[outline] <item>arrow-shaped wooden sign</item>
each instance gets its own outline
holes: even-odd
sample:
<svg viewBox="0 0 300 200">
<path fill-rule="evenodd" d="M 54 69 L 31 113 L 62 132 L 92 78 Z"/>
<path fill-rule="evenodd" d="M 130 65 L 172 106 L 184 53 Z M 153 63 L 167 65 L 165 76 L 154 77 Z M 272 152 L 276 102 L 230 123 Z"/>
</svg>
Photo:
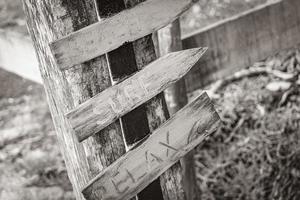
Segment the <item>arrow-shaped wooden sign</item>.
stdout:
<svg viewBox="0 0 300 200">
<path fill-rule="evenodd" d="M 134 196 L 142 190 L 191 150 L 197 146 L 207 135 L 216 130 L 220 121 L 219 117 L 206 93 L 203 93 L 192 102 L 181 110 L 161 127 L 156 130 L 146 139 L 142 142 L 134 149 L 128 152 L 114 163 L 94 178 L 83 190 L 83 194 L 87 200 L 126 200 Z"/>
<path fill-rule="evenodd" d="M 120 83 L 109 88 L 82 104 L 66 115 L 79 140 L 82 141 L 97 132 L 109 125 L 114 121 L 149 100 L 185 75 L 196 63 L 205 52 L 206 48 L 196 48 L 173 53 L 166 55 L 151 63 L 142 70 Z"/>
<path fill-rule="evenodd" d="M 58 40 L 50 44 L 50 46 L 60 68 L 65 69 L 92 59 L 98 56 L 102 55 L 119 47 L 126 42 L 131 42 L 151 33 L 152 33 L 175 20 L 179 15 L 190 7 L 192 3 L 192 0 L 147 0 L 130 9 L 125 10 L 116 15 L 82 29 Z"/>
</svg>

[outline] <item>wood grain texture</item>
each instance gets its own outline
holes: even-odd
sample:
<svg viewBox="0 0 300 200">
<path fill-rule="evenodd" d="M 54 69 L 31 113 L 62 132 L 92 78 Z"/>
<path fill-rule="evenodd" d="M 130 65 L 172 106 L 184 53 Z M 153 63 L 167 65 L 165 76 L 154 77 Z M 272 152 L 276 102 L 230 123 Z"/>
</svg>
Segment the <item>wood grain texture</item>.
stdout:
<svg viewBox="0 0 300 200">
<path fill-rule="evenodd" d="M 281 49 L 291 48 L 300 42 L 300 37 L 299 33 L 300 29 L 300 0 L 278 0 L 267 4 L 263 5 L 212 25 L 206 28 L 190 34 L 183 37 L 183 49 L 194 48 L 200 46 L 207 46 L 210 48 L 200 61 L 185 78 L 188 92 L 191 92 L 210 83 L 242 69 L 275 53 Z"/>
<path fill-rule="evenodd" d="M 220 121 L 219 117 L 206 93 L 204 93 L 199 96 L 191 103 L 184 108 L 162 126 L 156 130 L 136 147 L 128 152 L 109 167 L 94 178 L 82 191 L 87 200 L 95 200 L 99 199 L 106 200 L 126 200 L 134 196 L 145 187 L 154 180 L 202 141 L 211 133 L 216 130 Z"/>
<path fill-rule="evenodd" d="M 112 84 L 109 74 L 109 70 L 106 58 L 102 56 L 63 72 L 58 67 L 49 47 L 49 43 L 82 28 L 98 21 L 97 10 L 94 0 L 43 0 L 39 1 L 33 0 L 23 0 L 24 7 L 27 18 L 28 29 L 34 44 L 40 65 L 40 69 L 48 99 L 49 106 L 56 131 L 60 148 L 64 158 L 73 190 L 77 200 L 85 200 L 81 192 L 82 187 L 105 167 L 109 165 L 118 158 L 125 153 L 125 147 L 122 136 L 121 126 L 119 122 L 114 123 L 97 134 L 80 144 L 73 133 L 73 130 L 65 117 L 65 114 L 80 104 L 108 87 Z"/>
<path fill-rule="evenodd" d="M 126 42 L 131 42 L 149 34 L 152 33 L 175 20 L 181 13 L 185 11 L 191 6 L 192 2 L 191 0 L 147 0 L 137 5 L 130 9 L 125 10 L 106 19 L 75 32 L 52 43 L 50 45 L 57 62 L 61 69 L 66 69 L 89 60 L 113 50 L 119 47 Z"/>
<path fill-rule="evenodd" d="M 143 69 L 127 79 L 118 84 L 113 86 L 85 102 L 71 112 L 67 114 L 67 116 L 78 137 L 79 141 L 81 141 L 98 132 L 110 124 L 117 119 L 141 105 L 161 92 L 173 83 L 177 81 L 187 73 L 202 56 L 206 49 L 200 48 L 192 49 L 169 54 L 153 62 Z"/>
</svg>

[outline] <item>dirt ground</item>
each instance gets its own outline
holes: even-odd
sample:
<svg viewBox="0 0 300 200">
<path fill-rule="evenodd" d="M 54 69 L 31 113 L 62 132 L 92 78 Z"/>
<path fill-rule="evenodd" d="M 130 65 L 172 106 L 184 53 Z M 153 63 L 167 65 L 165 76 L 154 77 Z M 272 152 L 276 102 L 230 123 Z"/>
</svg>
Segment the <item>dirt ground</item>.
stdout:
<svg viewBox="0 0 300 200">
<path fill-rule="evenodd" d="M 64 164 L 58 147 L 50 113 L 42 86 L 11 73 L 0 69 L 0 80 L 1 84 L 0 97 L 0 200 L 64 200 L 73 199 L 72 189 L 68 179 Z"/>
</svg>

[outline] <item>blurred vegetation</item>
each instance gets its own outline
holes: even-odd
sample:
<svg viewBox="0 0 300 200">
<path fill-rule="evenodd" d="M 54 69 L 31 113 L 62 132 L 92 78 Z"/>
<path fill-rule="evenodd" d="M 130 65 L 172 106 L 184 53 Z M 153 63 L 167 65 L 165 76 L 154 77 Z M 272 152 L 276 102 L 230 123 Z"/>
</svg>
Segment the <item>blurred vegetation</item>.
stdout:
<svg viewBox="0 0 300 200">
<path fill-rule="evenodd" d="M 206 26 L 217 21 L 231 16 L 252 8 L 260 4 L 270 2 L 275 0 L 199 0 L 191 9 L 182 16 L 182 30 L 183 34 L 187 34 L 193 31 Z M 0 28 L 12 29 L 19 32 L 25 33 L 27 32 L 25 23 L 25 18 L 24 14 L 22 10 L 21 0 L 0 0 Z"/>
<path fill-rule="evenodd" d="M 27 34 L 25 15 L 23 11 L 22 6 L 21 0 L 0 0 L 0 28 L 3 29 L 7 29 Z"/>
<path fill-rule="evenodd" d="M 12 73 L 5 71 L 0 68 L 0 80 L 1 84 L 0 97 L 0 200 L 68 200 L 74 199 L 70 182 L 69 182 L 63 160 L 59 150 L 50 113 L 42 86 L 38 84 L 22 78 Z"/>
<path fill-rule="evenodd" d="M 300 48 L 296 48 L 282 51 L 275 55 L 270 57 L 263 61 L 255 64 L 250 69 L 254 67 L 267 67 L 294 75 L 295 78 L 288 81 L 283 81 L 271 75 L 262 74 L 251 77 L 246 77 L 226 85 L 219 91 L 218 98 L 214 102 L 223 123 L 219 130 L 210 137 L 202 145 L 197 148 L 196 163 L 197 161 L 197 177 L 199 186 L 202 191 L 202 200 L 296 200 L 300 199 L 300 162 L 299 164 L 300 155 Z"/>
<path fill-rule="evenodd" d="M 181 21 L 182 31 L 183 35 L 188 34 L 199 29 L 201 29 L 218 21 L 232 16 L 250 9 L 262 4 L 274 1 L 275 0 L 199 0 L 192 8 L 181 17 Z"/>
</svg>

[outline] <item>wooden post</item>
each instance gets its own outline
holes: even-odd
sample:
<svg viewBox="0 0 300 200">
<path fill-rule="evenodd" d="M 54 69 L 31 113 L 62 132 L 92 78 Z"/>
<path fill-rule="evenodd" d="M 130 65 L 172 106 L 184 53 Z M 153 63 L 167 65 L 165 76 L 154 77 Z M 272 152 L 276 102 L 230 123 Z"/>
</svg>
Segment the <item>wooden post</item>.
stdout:
<svg viewBox="0 0 300 200">
<path fill-rule="evenodd" d="M 181 30 L 180 25 L 180 20 L 178 19 L 171 24 L 164 28 L 158 31 L 157 37 L 158 45 L 157 45 L 160 56 L 162 56 L 168 53 L 182 50 Z M 201 195 L 199 187 L 197 186 L 196 177 L 194 158 L 194 149 L 183 158 L 181 162 L 183 169 L 183 177 L 184 187 L 187 197 L 187 199 L 192 200 L 199 200 Z M 167 104 L 171 115 L 173 115 L 184 106 L 186 105 L 188 101 L 185 80 L 181 79 L 166 90 L 165 91 L 165 95 Z"/>
<path fill-rule="evenodd" d="M 79 105 L 115 83 L 130 75 L 156 59 L 153 43 L 150 35 L 131 43 L 126 44 L 104 56 L 101 56 L 61 72 L 54 59 L 49 44 L 62 37 L 96 22 L 101 18 L 114 14 L 143 0 L 128 0 L 125 5 L 123 0 L 84 0 L 23 0 L 25 12 L 27 16 L 28 28 L 34 44 L 40 65 L 40 69 L 48 99 L 61 150 L 66 163 L 69 176 L 72 183 L 77 200 L 84 200 L 80 191 L 88 181 L 118 158 L 125 153 L 125 148 L 129 148 L 167 120 L 169 116 L 163 95 L 160 94 L 146 104 L 139 107 L 121 119 L 121 123 L 117 121 L 94 136 L 79 144 L 70 125 L 66 119 L 65 114 Z M 160 179 L 155 181 L 139 195 L 139 199 L 147 200 L 152 199 L 158 200 L 163 199 L 181 200 L 186 199 L 183 189 L 181 175 L 181 168 L 179 162 L 169 170 L 162 175 Z M 126 145 L 123 142 L 122 128 Z M 97 1 L 98 8 L 94 5 Z"/>
</svg>

